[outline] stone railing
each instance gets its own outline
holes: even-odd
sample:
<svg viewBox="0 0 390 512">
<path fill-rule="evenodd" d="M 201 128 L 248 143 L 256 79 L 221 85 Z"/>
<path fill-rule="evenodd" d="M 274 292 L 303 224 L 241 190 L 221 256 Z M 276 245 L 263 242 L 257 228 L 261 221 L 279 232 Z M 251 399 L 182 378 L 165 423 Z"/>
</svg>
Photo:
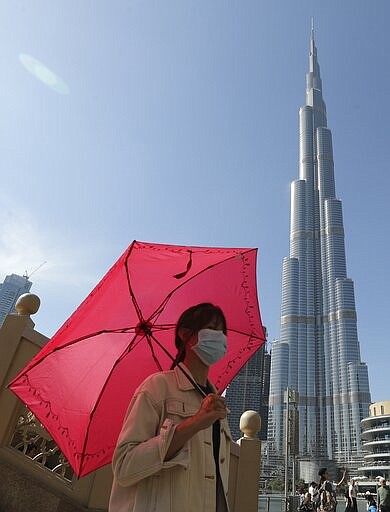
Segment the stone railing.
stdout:
<svg viewBox="0 0 390 512">
<path fill-rule="evenodd" d="M 0 331 L 0 509 L 9 512 L 41 512 L 46 511 L 55 512 L 65 510 L 70 512 L 89 511 L 106 511 L 112 482 L 111 467 L 108 465 L 80 479 L 76 478 L 71 467 L 49 434 L 32 413 L 6 386 L 12 379 L 35 355 L 48 342 L 47 338 L 35 330 L 30 315 L 35 313 L 39 307 L 39 298 L 32 294 L 24 294 L 17 303 L 18 314 L 9 315 L 5 320 Z M 228 497 L 230 512 L 257 512 L 261 443 L 255 436 L 260 429 L 260 418 L 255 411 L 246 411 L 241 418 L 240 428 L 244 435 L 238 442 L 231 445 L 231 453 Z"/>
</svg>

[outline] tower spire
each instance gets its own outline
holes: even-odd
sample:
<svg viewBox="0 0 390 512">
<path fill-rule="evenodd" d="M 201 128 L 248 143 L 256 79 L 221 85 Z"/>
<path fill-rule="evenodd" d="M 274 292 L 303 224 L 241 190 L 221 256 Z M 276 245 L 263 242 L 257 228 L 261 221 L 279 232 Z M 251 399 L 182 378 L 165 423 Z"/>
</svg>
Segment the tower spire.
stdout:
<svg viewBox="0 0 390 512">
<path fill-rule="evenodd" d="M 311 27 L 310 44 L 309 65 L 309 72 L 312 72 L 314 75 L 319 76 L 319 66 L 317 60 L 317 50 L 315 45 L 314 36 L 314 20 L 315 19 L 311 18 Z"/>
<path fill-rule="evenodd" d="M 322 83 L 320 75 L 320 68 L 317 57 L 317 50 L 314 38 L 314 19 L 312 16 L 311 21 L 310 50 L 309 53 L 309 70 L 306 76 L 306 105 L 312 106 L 316 103 L 316 107 L 320 109 L 326 116 L 326 108 L 322 96 Z M 326 118 L 322 122 L 325 127 L 326 125 Z"/>
</svg>

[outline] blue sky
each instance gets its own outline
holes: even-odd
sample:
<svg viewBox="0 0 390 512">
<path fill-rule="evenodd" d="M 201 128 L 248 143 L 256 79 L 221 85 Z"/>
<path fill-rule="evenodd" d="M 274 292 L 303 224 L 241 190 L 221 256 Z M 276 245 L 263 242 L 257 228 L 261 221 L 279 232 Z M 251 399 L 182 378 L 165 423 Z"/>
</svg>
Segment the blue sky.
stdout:
<svg viewBox="0 0 390 512">
<path fill-rule="evenodd" d="M 152 1 L 4 0 L 0 7 L 1 117 L 0 276 L 31 271 L 47 259 L 47 263 L 32 277 L 34 291 L 41 297 L 42 307 L 34 319 L 39 332 L 52 336 L 133 239 L 177 244 L 259 247 L 259 296 L 263 320 L 271 340 L 278 337 L 282 259 L 289 251 L 290 182 L 298 176 L 298 110 L 304 101 L 311 16 L 315 18 L 315 30 L 329 125 L 333 133 L 337 196 L 343 201 L 348 273 L 354 281 L 362 359 L 368 363 L 373 401 L 390 399 L 386 377 L 390 362 L 387 327 L 390 305 L 388 263 L 389 241 L 389 85 L 390 81 L 388 23 L 390 8 L 389 0 L 287 1 L 176 0 Z M 33 77 L 22 64 L 20 55 L 30 55 L 64 80 L 70 94 L 62 94 Z"/>
</svg>

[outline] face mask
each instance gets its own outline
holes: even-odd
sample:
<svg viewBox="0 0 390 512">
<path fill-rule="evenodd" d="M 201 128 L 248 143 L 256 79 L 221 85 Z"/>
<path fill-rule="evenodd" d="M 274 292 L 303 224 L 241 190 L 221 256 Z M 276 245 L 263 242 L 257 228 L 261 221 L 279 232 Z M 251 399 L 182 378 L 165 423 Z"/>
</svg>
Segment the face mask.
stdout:
<svg viewBox="0 0 390 512">
<path fill-rule="evenodd" d="M 198 333 L 198 343 L 191 348 L 199 358 L 205 365 L 210 366 L 217 362 L 225 355 L 227 348 L 226 335 L 221 331 L 210 329 L 201 329 Z"/>
</svg>

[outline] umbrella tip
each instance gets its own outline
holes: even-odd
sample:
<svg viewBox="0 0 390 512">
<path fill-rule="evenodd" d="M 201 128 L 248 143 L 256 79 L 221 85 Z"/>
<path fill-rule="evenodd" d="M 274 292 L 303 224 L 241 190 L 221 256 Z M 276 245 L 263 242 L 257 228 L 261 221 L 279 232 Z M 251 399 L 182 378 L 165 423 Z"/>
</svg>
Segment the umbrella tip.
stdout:
<svg viewBox="0 0 390 512">
<path fill-rule="evenodd" d="M 40 299 L 37 295 L 30 293 L 25 293 L 20 296 L 15 304 L 15 308 L 19 315 L 32 315 L 36 313 L 39 309 L 40 305 Z"/>
</svg>

